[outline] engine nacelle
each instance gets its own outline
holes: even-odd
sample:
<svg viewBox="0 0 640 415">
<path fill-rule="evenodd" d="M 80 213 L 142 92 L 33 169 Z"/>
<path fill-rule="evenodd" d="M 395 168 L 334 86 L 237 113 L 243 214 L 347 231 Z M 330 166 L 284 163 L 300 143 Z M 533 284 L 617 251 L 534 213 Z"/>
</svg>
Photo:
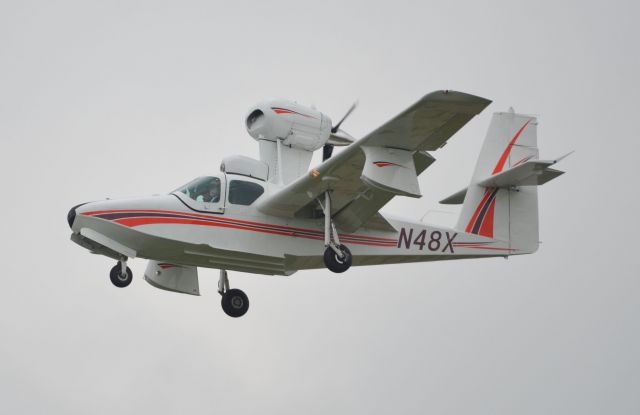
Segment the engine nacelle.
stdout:
<svg viewBox="0 0 640 415">
<path fill-rule="evenodd" d="M 272 100 L 262 102 L 251 109 L 246 118 L 246 126 L 249 133 L 254 139 L 272 141 L 282 140 L 283 145 L 302 150 L 314 151 L 322 147 L 328 140 L 331 134 L 331 119 L 317 110 L 284 100 Z"/>
</svg>

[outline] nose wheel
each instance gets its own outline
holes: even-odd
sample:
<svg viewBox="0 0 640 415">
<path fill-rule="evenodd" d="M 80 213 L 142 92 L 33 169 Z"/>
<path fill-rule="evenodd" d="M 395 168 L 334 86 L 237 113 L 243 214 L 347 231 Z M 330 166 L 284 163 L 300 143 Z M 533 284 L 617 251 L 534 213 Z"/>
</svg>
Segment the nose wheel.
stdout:
<svg viewBox="0 0 640 415">
<path fill-rule="evenodd" d="M 244 315 L 248 311 L 249 305 L 249 300 L 246 294 L 241 289 L 230 289 L 228 276 L 226 270 L 220 270 L 220 277 L 218 285 L 218 292 L 222 295 L 221 303 L 222 309 L 228 316 L 236 318 Z"/>
<path fill-rule="evenodd" d="M 126 287 L 131 284 L 133 278 L 133 274 L 130 268 L 126 265 L 127 259 L 122 259 L 110 270 L 110 279 L 113 284 L 117 287 L 122 288 Z"/>
</svg>

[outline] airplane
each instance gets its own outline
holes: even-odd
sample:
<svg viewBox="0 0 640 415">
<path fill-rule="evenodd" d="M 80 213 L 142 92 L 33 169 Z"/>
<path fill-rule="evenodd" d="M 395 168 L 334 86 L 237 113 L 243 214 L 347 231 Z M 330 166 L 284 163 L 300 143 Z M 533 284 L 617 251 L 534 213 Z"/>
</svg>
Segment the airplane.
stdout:
<svg viewBox="0 0 640 415">
<path fill-rule="evenodd" d="M 358 141 L 340 127 L 355 107 L 355 103 L 337 124 L 318 110 L 285 100 L 267 100 L 252 107 L 245 118 L 248 133 L 258 142 L 260 160 L 238 155 L 223 158 L 219 173 L 199 177 L 167 194 L 123 200 L 103 200 L 75 205 L 67 215 L 72 241 L 96 254 L 104 255 L 117 261 L 110 272 L 110 281 L 117 287 L 127 287 L 134 277 L 126 261 L 137 257 L 149 260 L 143 279 L 156 288 L 184 294 L 199 295 L 198 267 L 220 269 L 218 286 L 223 311 L 230 317 L 242 317 L 250 307 L 247 295 L 237 288 L 230 288 L 228 271 L 287 276 L 301 270 L 325 268 L 341 274 L 351 267 L 476 258 L 503 257 L 535 253 L 539 247 L 537 187 L 565 173 L 551 167 L 567 155 L 554 159 L 539 159 L 536 117 L 510 111 L 494 113 L 468 187 L 440 201 L 444 204 L 463 204 L 455 227 L 438 226 L 382 214 L 380 210 L 395 196 L 422 197 L 417 177 L 436 161 L 431 152 L 441 149 L 454 134 L 492 102 L 488 99 L 448 89 L 430 93 Z M 309 170 L 314 150 L 323 149 L 322 163 Z M 334 146 L 346 147 L 333 157 Z"/>
</svg>

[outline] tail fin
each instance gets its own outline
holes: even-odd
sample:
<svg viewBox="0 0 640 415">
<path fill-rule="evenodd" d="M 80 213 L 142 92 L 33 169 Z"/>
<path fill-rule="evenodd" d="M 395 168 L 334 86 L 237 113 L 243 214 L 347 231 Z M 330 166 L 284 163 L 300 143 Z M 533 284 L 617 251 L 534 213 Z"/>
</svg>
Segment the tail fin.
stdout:
<svg viewBox="0 0 640 415">
<path fill-rule="evenodd" d="M 538 161 L 537 132 L 537 118 L 528 115 L 516 114 L 512 111 L 494 114 L 486 137 L 470 184 L 466 192 L 462 191 L 443 201 L 443 203 L 460 203 L 464 194 L 463 208 L 456 227 L 461 231 L 507 242 L 514 253 L 532 253 L 536 251 L 539 243 L 537 186 L 558 176 L 563 172 L 548 168 L 557 161 Z"/>
</svg>

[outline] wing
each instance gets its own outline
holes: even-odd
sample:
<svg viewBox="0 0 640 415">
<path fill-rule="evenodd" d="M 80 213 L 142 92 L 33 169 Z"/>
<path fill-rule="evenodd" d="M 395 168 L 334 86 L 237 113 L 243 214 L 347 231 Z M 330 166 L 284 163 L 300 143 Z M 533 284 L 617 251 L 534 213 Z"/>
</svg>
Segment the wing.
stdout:
<svg viewBox="0 0 640 415">
<path fill-rule="evenodd" d="M 445 145 L 446 141 L 452 136 L 471 119 L 489 105 L 492 101 L 468 94 L 452 91 L 437 91 L 426 95 L 420 100 L 361 140 L 363 145 L 399 148 L 409 150 L 415 150 L 434 151 Z"/>
<path fill-rule="evenodd" d="M 467 122 L 492 102 L 469 94 L 451 91 L 437 91 L 427 95 L 398 115 L 365 137 L 350 145 L 341 152 L 283 188 L 257 201 L 257 209 L 264 213 L 284 217 L 315 217 L 320 215 L 315 199 L 327 190 L 331 190 L 332 214 L 336 223 L 343 231 L 352 232 L 362 226 L 385 228 L 385 221 L 377 212 L 397 194 L 420 197 L 417 187 L 417 176 L 436 160 L 425 151 L 438 149 Z"/>
</svg>

